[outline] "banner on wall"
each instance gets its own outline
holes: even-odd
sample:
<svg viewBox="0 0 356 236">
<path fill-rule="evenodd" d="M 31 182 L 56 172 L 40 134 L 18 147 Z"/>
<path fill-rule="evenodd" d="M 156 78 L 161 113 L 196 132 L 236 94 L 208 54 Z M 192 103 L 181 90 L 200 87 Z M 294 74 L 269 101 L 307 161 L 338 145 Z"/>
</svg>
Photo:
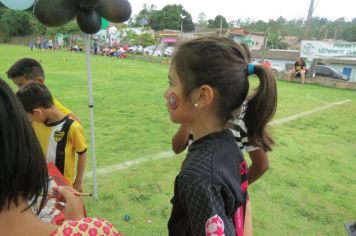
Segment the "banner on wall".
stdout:
<svg viewBox="0 0 356 236">
<path fill-rule="evenodd" d="M 352 42 L 336 41 L 332 42 L 318 41 L 302 41 L 301 44 L 300 56 L 305 58 L 326 59 L 343 59 L 356 60 L 356 42 Z"/>
</svg>

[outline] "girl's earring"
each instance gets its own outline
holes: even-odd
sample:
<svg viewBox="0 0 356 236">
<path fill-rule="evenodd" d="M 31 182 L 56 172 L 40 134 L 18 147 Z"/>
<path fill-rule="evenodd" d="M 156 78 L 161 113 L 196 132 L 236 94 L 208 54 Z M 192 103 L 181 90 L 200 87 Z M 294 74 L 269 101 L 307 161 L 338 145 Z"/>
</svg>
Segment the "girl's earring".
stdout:
<svg viewBox="0 0 356 236">
<path fill-rule="evenodd" d="M 198 103 L 195 103 L 194 106 L 195 107 L 197 108 L 198 107 Z"/>
</svg>

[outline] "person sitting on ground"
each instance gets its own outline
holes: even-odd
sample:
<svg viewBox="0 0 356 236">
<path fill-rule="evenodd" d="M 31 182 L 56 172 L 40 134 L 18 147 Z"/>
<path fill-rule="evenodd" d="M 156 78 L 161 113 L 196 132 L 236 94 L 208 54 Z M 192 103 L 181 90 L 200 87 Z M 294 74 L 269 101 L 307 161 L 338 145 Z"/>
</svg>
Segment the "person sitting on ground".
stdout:
<svg viewBox="0 0 356 236">
<path fill-rule="evenodd" d="M 39 62 L 31 58 L 22 58 L 14 63 L 8 70 L 7 73 L 8 78 L 19 88 L 29 83 L 36 82 L 34 83 L 45 84 L 45 74 L 43 68 Z M 80 123 L 81 122 L 79 117 L 66 107 L 61 104 L 57 99 L 53 97 L 53 101 L 55 106 L 65 114 L 68 115 Z"/>
<path fill-rule="evenodd" d="M 87 156 L 86 158 L 87 145 L 85 140 L 83 127 L 77 122 L 62 112 L 55 106 L 54 106 L 52 97 L 48 89 L 43 85 L 35 83 L 31 83 L 24 86 L 16 93 L 21 102 L 30 119 L 36 122 L 32 125 L 39 140 L 43 151 L 46 157 L 47 163 L 53 162 L 66 179 L 77 191 L 82 192 L 83 190 L 83 179 L 86 162 Z M 75 170 L 75 162 L 76 152 L 78 155 L 76 170 L 76 175 L 74 174 Z"/>
<path fill-rule="evenodd" d="M 110 222 L 98 217 L 90 218 L 84 218 L 83 203 L 81 199 L 74 194 L 75 190 L 68 187 L 59 187 L 53 190 L 52 196 L 65 203 L 64 213 L 65 219 L 61 226 L 45 222 L 39 219 L 38 215 L 45 204 L 47 198 L 49 177 L 46 162 L 40 145 L 36 137 L 26 114 L 22 106 L 8 85 L 0 78 L 0 184 L 1 188 L 0 201 L 0 235 L 12 236 L 25 235 L 47 236 L 74 235 L 81 235 L 85 236 L 92 235 L 97 231 L 97 235 L 121 235 L 113 226 Z M 38 209 L 33 212 L 33 207 L 38 205 Z M 81 231 L 84 227 L 85 232 Z"/>
<path fill-rule="evenodd" d="M 296 77 L 300 77 L 301 79 L 301 83 L 304 84 L 305 78 L 305 76 L 307 69 L 306 65 L 302 58 L 298 57 L 291 70 L 289 71 L 288 76 L 288 81 L 292 81 L 291 80 Z"/>
</svg>

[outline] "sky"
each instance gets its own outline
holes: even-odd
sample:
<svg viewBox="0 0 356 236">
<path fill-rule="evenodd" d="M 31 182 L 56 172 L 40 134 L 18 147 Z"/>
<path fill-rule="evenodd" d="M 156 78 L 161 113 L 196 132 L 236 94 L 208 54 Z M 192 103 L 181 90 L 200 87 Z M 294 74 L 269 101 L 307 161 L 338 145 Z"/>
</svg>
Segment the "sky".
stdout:
<svg viewBox="0 0 356 236">
<path fill-rule="evenodd" d="M 305 19 L 307 18 L 310 0 L 220 0 L 216 1 L 210 0 L 129 0 L 132 7 L 132 16 L 138 14 L 143 8 L 143 4 L 156 5 L 157 10 L 161 10 L 165 5 L 172 4 L 181 4 L 192 16 L 195 23 L 198 19 L 198 15 L 203 12 L 205 13 L 208 19 L 214 19 L 216 15 L 222 15 L 229 21 L 240 19 L 245 19 L 249 18 L 254 21 L 261 20 L 267 21 L 270 19 L 275 19 L 282 16 L 288 20 L 299 18 L 301 17 Z M 343 17 L 348 21 L 356 17 L 356 0 L 314 0 L 314 11 L 313 16 L 323 17 L 332 20 Z"/>
</svg>

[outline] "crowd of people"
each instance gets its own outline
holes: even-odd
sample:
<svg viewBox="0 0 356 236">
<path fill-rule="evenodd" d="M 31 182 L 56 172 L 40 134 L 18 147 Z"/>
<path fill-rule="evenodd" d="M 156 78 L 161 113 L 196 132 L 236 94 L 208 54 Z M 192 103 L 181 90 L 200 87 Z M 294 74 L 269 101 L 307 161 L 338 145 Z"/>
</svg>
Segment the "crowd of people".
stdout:
<svg viewBox="0 0 356 236">
<path fill-rule="evenodd" d="M 252 235 L 252 209 L 248 194 L 248 186 L 261 177 L 268 168 L 267 152 L 272 150 L 273 140 L 266 129 L 276 110 L 277 98 L 276 83 L 272 72 L 263 66 L 251 64 L 250 50 L 245 46 L 225 38 L 205 37 L 184 42 L 176 49 L 171 62 L 168 77 L 169 86 L 164 94 L 167 109 L 172 122 L 182 124 L 172 139 L 172 148 L 177 154 L 187 149 L 187 155 L 175 180 L 171 215 L 168 221 L 168 235 Z M 84 215 L 82 199 L 75 194 L 83 191 L 83 175 L 85 167 L 87 146 L 79 117 L 55 99 L 45 84 L 45 73 L 40 63 L 30 58 L 24 58 L 14 63 L 7 72 L 8 78 L 20 88 L 15 95 L 4 81 L 0 79 L 0 184 L 3 190 L 0 196 L 0 235 L 92 235 L 87 229 L 84 233 L 81 226 L 104 235 L 121 235 L 111 223 L 99 217 L 89 218 Z M 49 198 L 54 198 L 59 202 L 65 202 L 65 220 L 61 226 L 43 222 L 36 216 L 44 205 L 49 191 Z M 53 162 L 69 183 L 68 187 L 59 187 L 49 190 L 48 185 L 49 176 L 46 163 Z M 257 91 L 248 97 L 251 75 L 256 75 L 260 84 Z M 248 167 L 241 150 L 249 152 L 252 164 Z M 40 200 L 39 208 L 34 212 L 32 207 Z"/>
</svg>

